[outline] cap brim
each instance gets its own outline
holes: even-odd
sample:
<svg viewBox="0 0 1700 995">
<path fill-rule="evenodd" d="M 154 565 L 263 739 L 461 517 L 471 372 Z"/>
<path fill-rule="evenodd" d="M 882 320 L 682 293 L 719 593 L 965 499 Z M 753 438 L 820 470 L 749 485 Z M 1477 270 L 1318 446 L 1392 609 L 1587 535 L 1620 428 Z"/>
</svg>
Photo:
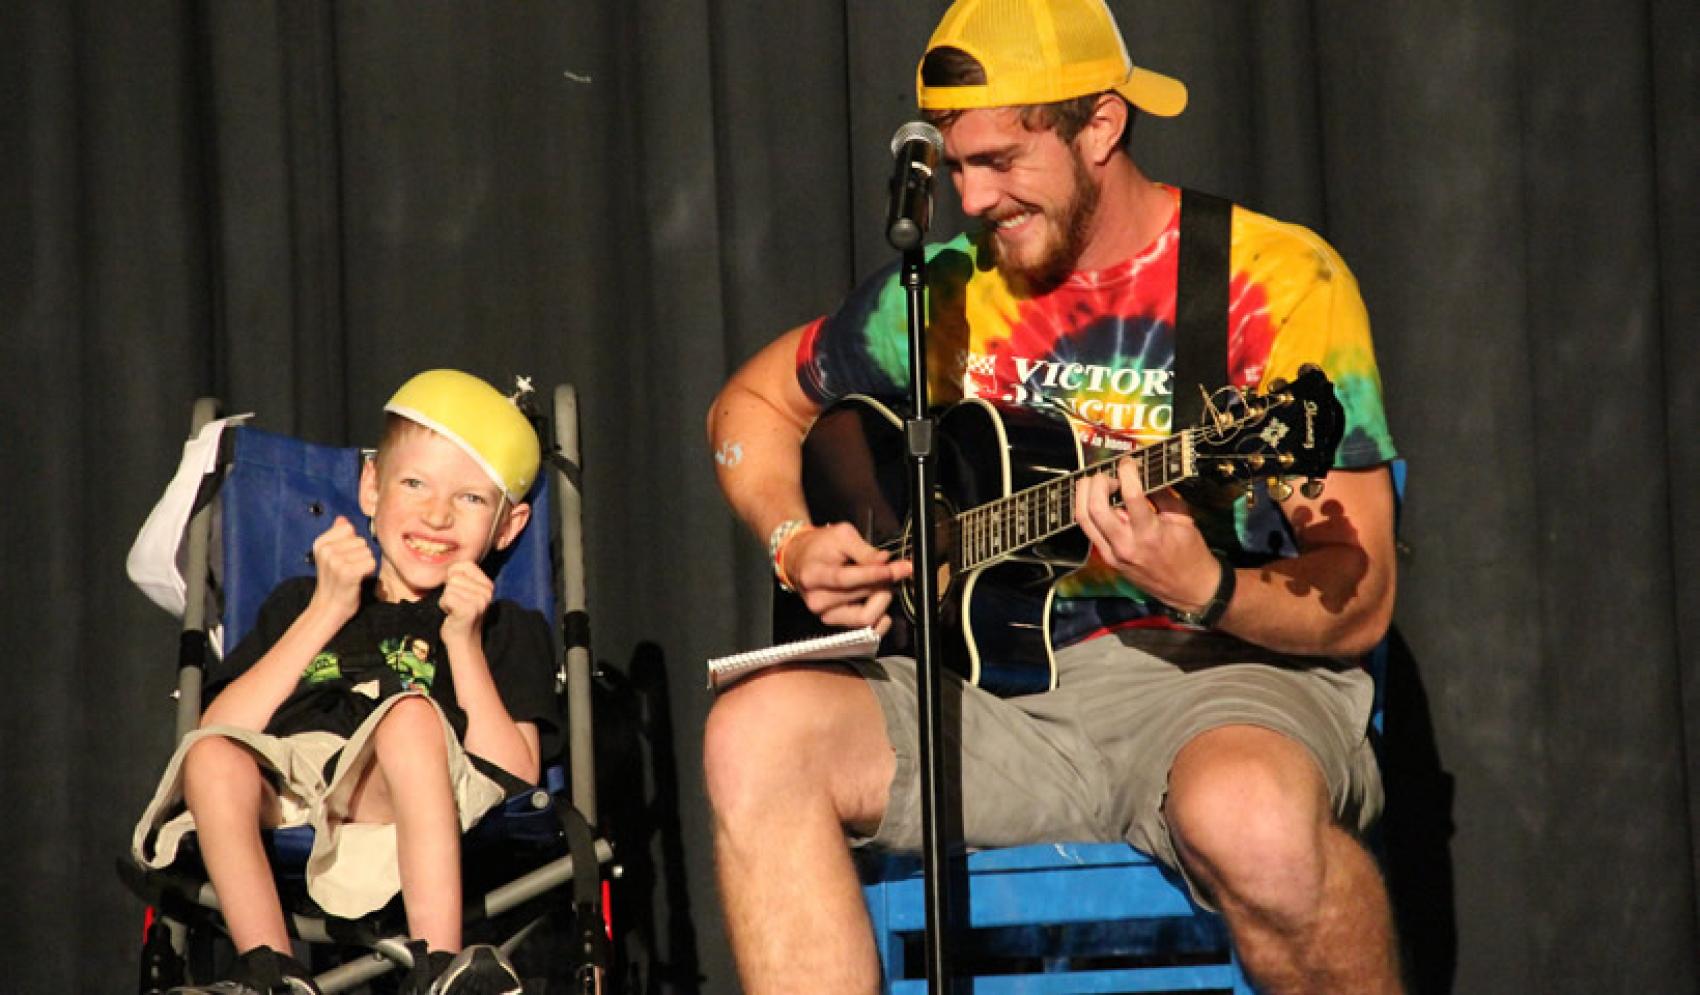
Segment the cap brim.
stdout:
<svg viewBox="0 0 1700 995">
<path fill-rule="evenodd" d="M 1139 109 L 1150 114 L 1163 117 L 1172 117 L 1180 114 L 1187 105 L 1188 95 L 1186 86 L 1177 79 L 1134 66 L 1126 83 L 1114 88 Z"/>
</svg>

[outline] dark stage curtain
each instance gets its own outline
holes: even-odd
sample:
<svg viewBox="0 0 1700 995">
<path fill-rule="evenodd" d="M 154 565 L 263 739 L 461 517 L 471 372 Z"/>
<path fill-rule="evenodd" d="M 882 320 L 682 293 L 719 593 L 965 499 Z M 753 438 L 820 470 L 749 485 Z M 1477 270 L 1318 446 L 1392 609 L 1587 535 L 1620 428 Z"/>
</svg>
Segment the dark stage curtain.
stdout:
<svg viewBox="0 0 1700 995">
<path fill-rule="evenodd" d="M 0 0 L 0 422 L 7 491 L 0 531 L 8 695 L 1 713 L 0 992 L 126 991 L 133 983 L 142 906 L 119 886 L 112 866 L 169 750 L 175 627 L 125 582 L 124 551 L 175 464 L 193 397 L 212 393 L 269 427 L 331 442 L 371 442 L 382 400 L 408 373 L 437 364 L 579 385 L 585 412 L 591 606 L 613 767 L 604 805 L 626 836 L 628 934 L 651 991 L 736 991 L 716 906 L 700 766 L 704 657 L 765 641 L 764 556 L 720 503 L 702 433 L 704 411 L 723 377 L 774 333 L 816 315 L 889 255 L 880 236 L 889 134 L 912 115 L 913 66 L 942 2 L 597 2 L 495 3 Z M 1387 859 L 1419 991 L 1490 992 L 1700 992 L 1696 827 L 1700 822 L 1700 519 L 1688 507 L 1700 487 L 1700 335 L 1700 21 L 1693 2 L 1114 2 L 1136 60 L 1186 79 L 1194 98 L 1183 118 L 1138 123 L 1137 156 L 1155 177 L 1216 191 L 1321 230 L 1356 268 L 1374 319 L 1395 435 L 1411 467 L 1389 720 Z"/>
</svg>

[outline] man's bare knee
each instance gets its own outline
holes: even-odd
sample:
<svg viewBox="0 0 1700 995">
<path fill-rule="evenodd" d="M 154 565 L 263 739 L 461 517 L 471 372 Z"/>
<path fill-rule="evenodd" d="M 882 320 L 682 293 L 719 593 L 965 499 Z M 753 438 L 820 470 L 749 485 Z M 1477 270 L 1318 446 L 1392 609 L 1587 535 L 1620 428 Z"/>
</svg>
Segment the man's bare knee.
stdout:
<svg viewBox="0 0 1700 995">
<path fill-rule="evenodd" d="M 1323 836 L 1331 828 L 1326 786 L 1314 761 L 1304 747 L 1268 729 L 1229 727 L 1204 734 L 1184 747 L 1173 768 L 1164 811 L 1180 853 L 1190 872 L 1225 905 L 1242 904 L 1273 914 L 1303 916 L 1321 900 L 1323 881 Z"/>
<path fill-rule="evenodd" d="M 704 735 L 705 776 L 710 799 L 721 820 L 791 797 L 801 803 L 809 794 L 830 803 L 845 824 L 879 819 L 894 766 L 877 703 L 861 678 L 831 669 L 772 671 L 749 678 L 722 694 L 711 709 Z"/>
</svg>

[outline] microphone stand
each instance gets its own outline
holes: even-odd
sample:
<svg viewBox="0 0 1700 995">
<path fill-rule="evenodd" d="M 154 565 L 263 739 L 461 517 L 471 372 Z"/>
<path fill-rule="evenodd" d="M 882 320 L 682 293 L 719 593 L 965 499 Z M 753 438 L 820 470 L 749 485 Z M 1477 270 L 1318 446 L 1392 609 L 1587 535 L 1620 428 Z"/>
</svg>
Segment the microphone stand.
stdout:
<svg viewBox="0 0 1700 995">
<path fill-rule="evenodd" d="M 902 249 L 901 278 L 907 302 L 911 387 L 911 415 L 905 423 L 913 545 L 914 635 L 919 736 L 918 755 L 920 779 L 925 942 L 928 989 L 934 995 L 950 993 L 950 966 L 945 941 L 952 926 L 949 884 L 950 835 L 945 817 L 952 813 L 945 769 L 940 663 L 937 632 L 938 599 L 933 496 L 936 481 L 935 422 L 930 413 L 925 351 L 925 258 L 922 246 Z"/>
</svg>

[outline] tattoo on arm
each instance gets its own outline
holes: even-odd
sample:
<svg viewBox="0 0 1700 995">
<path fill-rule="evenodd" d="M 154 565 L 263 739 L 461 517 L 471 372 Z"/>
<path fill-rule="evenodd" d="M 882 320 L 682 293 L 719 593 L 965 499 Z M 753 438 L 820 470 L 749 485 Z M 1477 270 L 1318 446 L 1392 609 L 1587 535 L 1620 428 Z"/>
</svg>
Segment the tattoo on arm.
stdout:
<svg viewBox="0 0 1700 995">
<path fill-rule="evenodd" d="M 732 440 L 727 440 L 713 454 L 716 462 L 728 470 L 736 468 L 742 463 L 744 456 L 744 451 L 742 443 Z"/>
</svg>

